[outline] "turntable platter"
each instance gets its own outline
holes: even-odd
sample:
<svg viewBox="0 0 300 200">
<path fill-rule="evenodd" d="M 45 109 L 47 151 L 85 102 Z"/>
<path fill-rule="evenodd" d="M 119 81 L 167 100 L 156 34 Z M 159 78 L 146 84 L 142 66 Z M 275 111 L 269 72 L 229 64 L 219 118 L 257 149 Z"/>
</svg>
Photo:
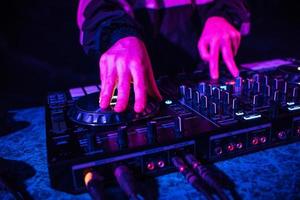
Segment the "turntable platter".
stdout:
<svg viewBox="0 0 300 200">
<path fill-rule="evenodd" d="M 148 103 L 145 109 L 142 113 L 135 113 L 133 108 L 134 100 L 133 98 L 130 98 L 128 107 L 126 111 L 121 113 L 114 112 L 112 104 L 110 108 L 104 110 L 99 107 L 99 93 L 93 93 L 80 98 L 75 104 L 75 105 L 70 108 L 68 112 L 69 119 L 72 121 L 82 125 L 97 126 L 111 126 L 118 125 L 130 122 L 134 122 L 140 120 L 152 117 L 159 109 L 159 103 L 148 99 Z"/>
</svg>

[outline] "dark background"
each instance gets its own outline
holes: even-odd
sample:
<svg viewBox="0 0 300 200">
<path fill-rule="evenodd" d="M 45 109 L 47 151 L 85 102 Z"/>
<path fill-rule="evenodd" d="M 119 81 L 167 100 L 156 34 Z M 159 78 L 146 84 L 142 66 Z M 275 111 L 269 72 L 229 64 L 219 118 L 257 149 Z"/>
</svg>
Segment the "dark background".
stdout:
<svg viewBox="0 0 300 200">
<path fill-rule="evenodd" d="M 76 14 L 78 1 L 70 0 L 29 0 L 23 1 L 11 0 L 6 2 L 2 1 L 0 11 L 1 28 L 0 35 L 0 74 L 1 86 L 0 101 L 1 107 L 11 108 L 32 106 L 37 105 L 42 105 L 48 91 L 62 90 L 79 85 L 86 85 L 98 82 L 98 68 L 96 63 L 88 58 L 83 52 L 79 43 L 78 30 L 76 24 Z M 299 58 L 300 48 L 300 7 L 296 1 L 288 0 L 248 0 L 249 5 L 252 15 L 252 23 L 251 34 L 243 39 L 240 51 L 237 57 L 238 63 L 254 61 L 279 57 L 292 57 Z"/>
</svg>

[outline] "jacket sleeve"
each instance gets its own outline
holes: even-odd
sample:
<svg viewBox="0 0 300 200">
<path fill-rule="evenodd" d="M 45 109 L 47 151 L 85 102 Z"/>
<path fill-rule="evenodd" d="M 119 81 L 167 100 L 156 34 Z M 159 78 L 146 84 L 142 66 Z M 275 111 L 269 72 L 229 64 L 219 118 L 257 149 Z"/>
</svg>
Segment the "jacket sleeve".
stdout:
<svg viewBox="0 0 300 200">
<path fill-rule="evenodd" d="M 214 0 L 213 2 L 208 4 L 208 5 L 203 7 L 199 7 L 199 15 L 200 13 L 202 20 L 203 18 L 203 23 L 210 17 L 215 16 L 219 16 L 224 18 L 228 21 L 241 32 L 242 35 L 246 35 L 249 33 L 250 29 L 250 11 L 249 13 L 248 7 L 246 3 L 246 0 Z"/>
<path fill-rule="evenodd" d="M 98 58 L 116 42 L 120 39 L 130 36 L 135 36 L 142 39 L 141 31 L 138 25 L 132 17 L 124 11 L 123 7 L 119 4 L 117 0 L 80 0 L 83 1 L 89 1 L 89 3 L 86 3 L 85 8 L 80 8 L 84 3 L 79 5 L 79 11 L 82 10 L 83 17 L 78 16 L 78 19 L 83 18 L 81 24 L 78 25 L 81 30 L 81 43 L 85 52 L 89 55 L 94 56 Z M 77 13 L 80 15 L 80 12 Z"/>
</svg>

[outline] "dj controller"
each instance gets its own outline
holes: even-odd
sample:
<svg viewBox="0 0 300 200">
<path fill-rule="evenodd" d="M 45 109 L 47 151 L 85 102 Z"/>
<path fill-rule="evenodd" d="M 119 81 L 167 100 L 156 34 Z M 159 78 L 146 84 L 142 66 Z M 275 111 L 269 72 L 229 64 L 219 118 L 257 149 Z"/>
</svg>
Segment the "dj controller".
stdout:
<svg viewBox="0 0 300 200">
<path fill-rule="evenodd" d="M 142 113 L 134 113 L 133 108 L 133 93 L 127 109 L 124 113 L 117 113 L 112 110 L 116 102 L 117 93 L 112 97 L 111 108 L 105 110 L 99 109 L 99 97 L 100 85 L 74 88 L 64 92 L 53 92 L 48 94 L 46 112 L 46 124 L 48 167 L 52 186 L 56 189 L 72 193 L 90 192 L 92 196 L 105 185 L 113 184 L 117 182 L 129 197 L 135 197 L 134 178 L 142 178 L 153 177 L 176 171 L 182 173 L 193 186 L 200 191 L 206 193 L 201 184 L 205 182 L 220 194 L 221 199 L 226 199 L 219 190 L 218 185 L 210 175 L 209 171 L 205 164 L 300 140 L 300 68 L 295 63 L 274 68 L 257 70 L 242 69 L 239 77 L 233 79 L 226 74 L 218 81 L 206 80 L 204 74 L 196 73 L 174 77 L 161 77 L 157 82 L 164 99 L 161 103 L 149 98 L 147 106 Z"/>
</svg>

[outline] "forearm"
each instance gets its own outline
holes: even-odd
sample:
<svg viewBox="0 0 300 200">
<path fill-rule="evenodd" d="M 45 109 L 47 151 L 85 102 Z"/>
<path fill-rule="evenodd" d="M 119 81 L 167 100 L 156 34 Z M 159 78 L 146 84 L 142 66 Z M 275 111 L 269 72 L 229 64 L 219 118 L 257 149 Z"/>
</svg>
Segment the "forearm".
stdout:
<svg viewBox="0 0 300 200">
<path fill-rule="evenodd" d="M 117 1 L 113 0 L 81 0 L 79 5 L 78 12 L 78 18 L 77 16 L 78 25 L 81 30 L 81 43 L 86 53 L 94 56 L 99 57 L 116 42 L 124 37 L 133 36 L 141 38 L 141 32 L 139 29 L 137 24 L 132 17 L 128 15 L 121 5 Z"/>
<path fill-rule="evenodd" d="M 248 7 L 245 0 L 216 0 L 205 6 L 199 7 L 198 6 L 198 11 L 201 18 L 203 20 L 203 24 L 205 23 L 207 19 L 211 17 L 216 16 L 224 18 L 238 30 L 239 30 L 242 35 L 246 35 L 249 33 L 250 29 L 250 13 L 248 9 Z"/>
</svg>

